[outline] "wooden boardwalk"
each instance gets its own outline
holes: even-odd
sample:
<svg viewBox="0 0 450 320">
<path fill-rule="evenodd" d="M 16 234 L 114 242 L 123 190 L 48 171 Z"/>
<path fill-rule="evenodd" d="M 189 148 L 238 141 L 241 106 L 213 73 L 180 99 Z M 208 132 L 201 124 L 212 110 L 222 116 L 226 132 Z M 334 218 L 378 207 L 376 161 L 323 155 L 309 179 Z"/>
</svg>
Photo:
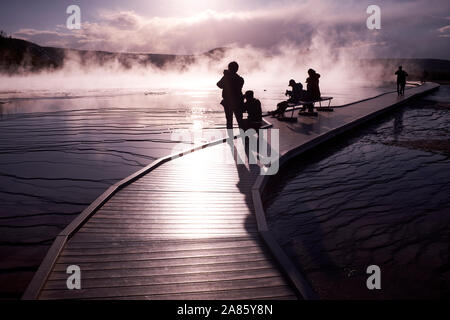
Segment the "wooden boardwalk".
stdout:
<svg viewBox="0 0 450 320">
<path fill-rule="evenodd" d="M 271 118 L 266 118 L 273 123 L 273 128 L 279 130 L 280 138 L 280 154 L 282 158 L 288 155 L 295 156 L 303 152 L 307 148 L 313 147 L 327 140 L 331 137 L 345 132 L 352 128 L 365 123 L 369 120 L 381 115 L 387 111 L 394 109 L 421 95 L 425 94 L 438 88 L 440 85 L 433 83 L 426 83 L 420 86 L 409 88 L 405 91 L 405 95 L 399 97 L 396 92 L 384 94 L 358 102 L 349 104 L 344 107 L 336 107 L 333 112 L 320 112 L 318 117 L 300 116 L 297 123 L 281 122 Z M 287 160 L 286 157 L 280 161 Z"/>
<path fill-rule="evenodd" d="M 127 180 L 124 186 L 120 183 L 114 186 L 88 208 L 56 240 L 24 295 L 24 299 L 281 299 L 296 299 L 298 292 L 302 292 L 302 279 L 271 236 L 265 222 L 260 195 L 269 176 L 259 176 L 259 166 L 239 164 L 233 161 L 224 161 L 224 155 L 232 155 L 232 148 L 225 142 L 171 160 L 158 163 L 149 170 L 145 169 Z M 274 122 L 274 127 L 280 130 L 280 153 L 283 161 L 377 114 L 414 96 L 435 89 L 437 85 L 427 84 L 407 91 L 405 99 L 388 95 L 323 114 L 319 118 L 301 119 L 297 124 Z M 68 290 L 66 284 L 67 277 L 66 268 L 74 264 L 81 268 L 81 290 Z"/>
<path fill-rule="evenodd" d="M 259 236 L 250 193 L 251 188 L 259 172 L 259 167 L 233 163 L 224 163 L 223 156 L 231 151 L 230 146 L 225 143 L 198 151 L 165 163 L 118 192 L 110 199 L 67 241 L 39 295 L 40 299 L 221 299 L 296 299 L 295 294 L 273 260 Z M 82 290 L 68 290 L 66 284 L 67 276 L 66 270 L 69 265 L 79 265 L 82 275 Z"/>
</svg>

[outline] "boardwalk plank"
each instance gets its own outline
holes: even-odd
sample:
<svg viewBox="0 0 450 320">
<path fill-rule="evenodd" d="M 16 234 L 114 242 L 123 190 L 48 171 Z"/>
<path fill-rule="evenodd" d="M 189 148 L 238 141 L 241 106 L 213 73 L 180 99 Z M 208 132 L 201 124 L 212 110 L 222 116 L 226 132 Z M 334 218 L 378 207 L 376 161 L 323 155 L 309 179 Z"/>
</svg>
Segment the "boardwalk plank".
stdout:
<svg viewBox="0 0 450 320">
<path fill-rule="evenodd" d="M 253 219 L 249 224 L 244 226 L 242 223 L 236 224 L 225 223 L 211 224 L 205 224 L 201 222 L 196 222 L 189 224 L 176 224 L 178 223 L 164 224 L 161 223 L 157 224 L 119 224 L 91 223 L 82 228 L 81 231 L 95 230 L 108 232 L 111 230 L 115 230 L 119 233 L 128 232 L 152 232 L 157 233 L 169 231 L 186 231 L 191 230 L 195 232 L 198 231 L 208 231 L 209 234 L 212 230 L 223 231 L 238 231 L 253 230 L 257 227 Z"/>
<path fill-rule="evenodd" d="M 126 241 L 166 241 L 175 240 L 177 241 L 206 240 L 219 237 L 224 238 L 234 239 L 237 237 L 256 237 L 258 234 L 239 232 L 240 233 L 213 234 L 203 233 L 199 234 L 189 233 L 172 233 L 165 236 L 162 234 L 149 234 L 145 233 L 137 234 L 131 234 L 91 233 L 82 232 L 78 231 L 76 235 L 71 240 L 71 242 L 105 243 L 114 243 Z"/>
<path fill-rule="evenodd" d="M 89 270 L 83 270 L 83 279 L 132 277 L 183 275 L 208 273 L 233 271 L 238 272 L 249 270 L 267 269 L 276 270 L 274 263 L 269 260 L 263 259 L 261 260 L 248 260 L 244 262 L 226 263 L 217 263 L 198 265 L 171 266 L 139 268 L 117 269 L 109 269 L 105 270 L 101 269 Z M 67 280 L 68 276 L 64 269 L 60 270 L 53 270 L 52 274 L 50 275 L 49 280 Z"/>
<path fill-rule="evenodd" d="M 269 259 L 266 253 L 252 253 L 248 254 L 244 254 L 225 255 L 182 258 L 160 259 L 151 259 L 139 261 L 122 261 L 104 262 L 104 261 L 80 263 L 79 265 L 82 270 L 99 270 L 97 269 L 106 270 L 110 269 L 133 268 L 162 267 L 179 266 L 192 266 L 208 264 L 237 263 L 248 260 L 260 260 Z M 70 260 L 66 263 L 61 263 L 57 262 L 54 267 L 54 271 L 66 271 L 67 267 L 71 264 Z"/>
<path fill-rule="evenodd" d="M 255 216 L 244 215 L 241 217 L 219 216 L 212 215 L 208 216 L 203 216 L 181 215 L 176 216 L 170 215 L 161 215 L 157 216 L 153 215 L 145 216 L 134 216 L 124 215 L 120 216 L 102 215 L 99 214 L 90 219 L 90 223 L 101 224 L 121 224 L 125 225 L 130 224 L 155 224 L 159 223 L 170 224 L 211 224 L 216 224 L 241 225 L 247 221 L 256 221 Z"/>
<path fill-rule="evenodd" d="M 114 297 L 103 298 L 103 299 L 132 300 L 248 300 L 257 299 L 266 300 L 277 299 L 279 295 L 282 299 L 297 300 L 296 296 L 292 295 L 292 290 L 287 286 L 280 286 L 276 287 L 271 287 L 264 290 L 260 288 L 250 288 L 224 291 L 204 292 L 196 292 L 192 293 L 186 292 L 181 293 L 165 294 L 136 296 Z M 99 299 L 98 297 L 93 299 Z"/>
<path fill-rule="evenodd" d="M 181 244 L 177 245 L 166 243 L 150 244 L 149 246 L 147 243 L 143 244 L 127 243 L 122 245 L 118 245 L 96 246 L 89 243 L 84 243 L 80 246 L 74 246 L 72 243 L 70 247 L 66 247 L 62 254 L 78 254 L 82 255 L 99 254 L 137 253 L 146 252 L 159 252 L 161 251 L 170 252 L 200 250 L 237 248 L 242 247 L 261 247 L 262 243 L 256 243 L 252 241 L 240 241 L 236 242 L 232 241 L 222 243 L 200 244 Z"/>
<path fill-rule="evenodd" d="M 70 240 L 66 247 L 67 248 L 78 247 L 86 245 L 93 245 L 99 247 L 126 246 L 141 245 L 158 247 L 162 244 L 173 246 L 175 248 L 180 245 L 212 245 L 232 242 L 251 241 L 261 244 L 261 238 L 259 236 L 251 236 L 227 237 L 217 237 L 205 239 L 176 239 L 160 240 L 128 239 L 122 237 L 118 238 L 113 236 L 104 237 L 100 236 L 93 238 L 92 237 L 86 238 L 84 236 L 77 233 Z"/>
<path fill-rule="evenodd" d="M 94 262 L 125 261 L 131 260 L 136 261 L 156 259 L 170 259 L 193 258 L 198 257 L 221 256 L 231 256 L 237 254 L 244 254 L 261 253 L 262 251 L 260 247 L 251 246 L 253 247 L 222 248 L 218 249 L 188 250 L 182 251 L 169 251 L 147 252 L 129 253 L 125 252 L 110 254 L 76 254 L 65 252 L 59 258 L 58 263 L 71 263 Z"/>
<path fill-rule="evenodd" d="M 150 236 L 154 239 L 183 238 L 191 237 L 193 240 L 197 237 L 228 236 L 243 236 L 248 234 L 253 235 L 257 235 L 258 233 L 256 229 L 242 230 L 244 229 L 197 229 L 181 229 L 183 230 L 170 229 L 150 232 L 144 229 L 120 229 L 115 230 L 107 229 L 93 229 L 84 227 L 78 231 L 81 234 L 90 235 L 115 235 L 119 236 L 132 234 L 136 238 L 140 236 Z"/>
<path fill-rule="evenodd" d="M 123 296 L 138 295 L 150 295 L 167 294 L 185 292 L 193 293 L 198 292 L 212 292 L 226 290 L 244 289 L 257 288 L 270 291 L 272 287 L 285 285 L 285 281 L 279 277 L 266 277 L 257 279 L 244 279 L 229 281 L 220 281 L 198 282 L 187 283 L 167 284 L 129 286 L 85 289 L 77 290 L 67 290 L 67 288 L 59 290 L 54 290 L 44 289 L 41 294 L 41 298 L 52 299 L 76 299 L 81 297 L 86 298 Z"/>
<path fill-rule="evenodd" d="M 217 281 L 254 280 L 265 278 L 281 277 L 281 273 L 277 270 L 272 268 L 266 268 L 264 269 L 257 269 L 219 272 L 183 274 L 169 274 L 154 276 L 130 276 L 115 278 L 110 277 L 100 278 L 83 278 L 82 288 L 86 289 L 99 288 L 107 288 L 128 286 L 139 286 L 163 284 L 178 284 L 199 283 Z M 68 279 L 60 279 L 58 280 L 49 280 L 45 289 L 52 290 L 67 290 L 66 281 Z"/>
</svg>

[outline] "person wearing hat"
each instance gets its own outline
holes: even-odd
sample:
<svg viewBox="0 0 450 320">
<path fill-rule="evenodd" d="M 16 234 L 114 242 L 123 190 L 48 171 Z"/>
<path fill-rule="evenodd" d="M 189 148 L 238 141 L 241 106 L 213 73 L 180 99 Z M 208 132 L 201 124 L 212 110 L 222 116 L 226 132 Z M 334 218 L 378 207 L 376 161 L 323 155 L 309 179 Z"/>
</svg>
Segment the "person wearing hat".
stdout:
<svg viewBox="0 0 450 320">
<path fill-rule="evenodd" d="M 303 87 L 304 86 L 300 83 L 296 83 L 294 79 L 289 80 L 289 86 L 293 89 L 291 90 L 287 90 L 285 93 L 286 96 L 289 96 L 289 100 L 283 101 L 277 104 L 277 109 L 274 111 L 270 112 L 274 117 L 278 117 L 282 115 L 289 105 L 289 103 L 298 103 L 302 98 L 304 94 Z"/>
<path fill-rule="evenodd" d="M 313 101 L 318 100 L 321 98 L 321 94 L 319 86 L 319 82 L 320 74 L 319 74 L 313 69 L 309 69 L 308 72 L 308 77 L 306 80 L 307 86 L 307 90 L 305 95 L 305 99 L 309 101 Z M 304 106 L 305 109 L 308 109 L 308 112 L 312 113 L 313 112 L 314 104 L 311 103 Z"/>
</svg>

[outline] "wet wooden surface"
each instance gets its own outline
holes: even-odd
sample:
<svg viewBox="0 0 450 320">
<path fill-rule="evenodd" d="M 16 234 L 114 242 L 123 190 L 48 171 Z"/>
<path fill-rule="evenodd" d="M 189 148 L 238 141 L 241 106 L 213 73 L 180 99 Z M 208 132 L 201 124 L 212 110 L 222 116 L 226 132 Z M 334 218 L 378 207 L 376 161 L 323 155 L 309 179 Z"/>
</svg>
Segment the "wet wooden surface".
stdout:
<svg viewBox="0 0 450 320">
<path fill-rule="evenodd" d="M 252 186 L 259 172 L 258 165 L 238 164 L 233 160 L 232 149 L 228 144 L 222 144 L 167 162 L 117 193 L 93 215 L 67 243 L 60 255 L 40 295 L 40 299 L 64 299 L 68 298 L 83 299 L 296 299 L 296 296 L 259 237 L 250 192 Z M 78 265 L 81 269 L 81 290 L 68 290 L 66 284 L 67 277 L 66 270 L 69 265 Z"/>
<path fill-rule="evenodd" d="M 239 164 L 229 159 L 233 149 L 227 143 L 195 152 L 163 164 L 118 192 L 97 211 L 66 243 L 39 295 L 41 299 L 296 299 L 295 293 L 258 234 L 251 189 L 260 173 L 258 165 Z M 366 117 L 373 115 L 414 95 L 432 89 L 435 84 L 426 84 L 420 87 L 407 90 L 404 97 L 389 94 L 330 112 L 320 113 L 318 117 L 300 117 L 297 123 L 271 121 L 280 134 L 280 155 L 285 155 L 327 133 L 356 122 L 364 122 Z M 66 268 L 70 265 L 78 265 L 81 269 L 81 290 L 68 290 L 66 284 Z"/>
<path fill-rule="evenodd" d="M 265 118 L 272 123 L 274 129 L 278 129 L 280 136 L 280 155 L 282 156 L 291 151 L 300 147 L 322 135 L 336 129 L 340 128 L 353 122 L 360 122 L 362 123 L 366 121 L 365 117 L 373 115 L 379 112 L 384 112 L 385 109 L 402 103 L 415 95 L 427 92 L 440 86 L 434 83 L 426 83 L 422 85 L 405 90 L 405 96 L 398 96 L 396 92 L 382 95 L 378 97 L 346 106 L 342 108 L 335 108 L 333 112 L 319 112 L 318 117 L 310 116 L 299 116 L 297 122 L 282 122 L 270 117 Z M 297 116 L 295 112 L 293 116 Z"/>
</svg>

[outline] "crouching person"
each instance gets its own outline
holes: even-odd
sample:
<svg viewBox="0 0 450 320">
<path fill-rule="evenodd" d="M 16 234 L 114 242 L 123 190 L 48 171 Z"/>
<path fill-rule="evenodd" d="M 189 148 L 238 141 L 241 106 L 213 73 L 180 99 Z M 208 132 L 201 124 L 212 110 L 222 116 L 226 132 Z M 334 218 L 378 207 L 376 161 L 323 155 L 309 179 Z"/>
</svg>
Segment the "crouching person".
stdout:
<svg viewBox="0 0 450 320">
<path fill-rule="evenodd" d="M 296 83 L 294 79 L 289 80 L 289 86 L 292 87 L 292 90 L 287 90 L 285 94 L 287 96 L 289 96 L 289 100 L 283 101 L 277 104 L 277 109 L 274 111 L 268 112 L 274 117 L 279 117 L 283 115 L 285 111 L 289 106 L 290 103 L 297 104 L 304 97 L 305 93 L 303 89 L 303 85 L 300 83 Z"/>
<path fill-rule="evenodd" d="M 246 91 L 244 95 L 245 100 L 244 105 L 244 112 L 248 112 L 248 118 L 244 122 L 245 130 L 252 128 L 257 131 L 261 127 L 262 121 L 262 113 L 261 102 L 257 99 L 254 98 L 254 91 Z"/>
</svg>

